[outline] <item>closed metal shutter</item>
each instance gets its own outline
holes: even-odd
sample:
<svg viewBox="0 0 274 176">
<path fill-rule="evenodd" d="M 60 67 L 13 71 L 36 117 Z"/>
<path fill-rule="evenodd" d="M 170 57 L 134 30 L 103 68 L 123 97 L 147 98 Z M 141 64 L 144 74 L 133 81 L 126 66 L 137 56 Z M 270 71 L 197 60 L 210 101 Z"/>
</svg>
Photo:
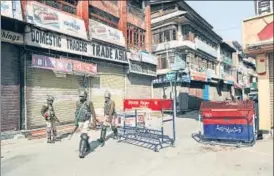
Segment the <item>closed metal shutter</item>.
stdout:
<svg viewBox="0 0 274 176">
<path fill-rule="evenodd" d="M 29 66 L 27 70 L 27 90 L 26 94 L 27 98 L 27 119 L 28 119 L 27 123 L 28 129 L 33 129 L 45 126 L 45 121 L 40 112 L 42 107 L 46 102 L 47 95 L 51 95 L 55 97 L 54 103 L 54 107 L 56 115 L 63 125 L 65 124 L 73 122 L 75 117 L 74 117 L 76 101 L 78 100 L 79 90 L 80 89 L 84 88 L 84 77 L 82 76 L 68 75 L 64 78 L 56 77 L 53 71 L 36 68 L 30 68 L 31 62 L 32 61 L 28 60 L 28 64 Z"/>
<path fill-rule="evenodd" d="M 116 66 L 100 63 L 99 62 L 97 66 L 98 68 L 98 77 L 94 78 L 90 78 L 91 95 L 90 97 L 94 104 L 95 108 L 97 114 L 102 114 L 103 112 L 104 100 L 104 94 L 106 90 L 110 92 L 111 94 L 111 98 L 114 102 L 115 100 L 116 107 L 116 111 L 123 109 L 123 100 L 125 96 L 125 75 L 122 66 Z"/>
<path fill-rule="evenodd" d="M 218 93 L 217 85 L 213 84 L 211 84 L 209 88 L 209 97 L 210 101 L 217 101 L 221 100 L 221 98 Z"/>
<path fill-rule="evenodd" d="M 20 126 L 20 70 L 20 63 L 19 59 L 18 48 L 14 45 L 2 42 L 1 43 L 1 60 L 2 58 L 1 65 L 1 131 L 4 131 L 19 130 Z"/>
<path fill-rule="evenodd" d="M 269 69 L 269 76 L 270 92 L 270 109 L 271 127 L 273 127 L 273 105 L 274 107 L 273 100 L 274 102 L 273 98 L 274 94 L 273 96 L 273 86 L 274 72 L 273 74 L 274 70 L 273 67 L 274 63 L 273 59 L 274 59 L 273 53 L 270 53 L 269 56 L 269 65 L 268 63 Z"/>
<path fill-rule="evenodd" d="M 152 77 L 145 76 L 141 75 L 134 74 L 132 75 L 128 75 L 127 79 L 127 83 L 126 88 L 127 89 L 126 94 L 126 98 L 139 99 L 147 99 L 151 98 L 151 87 Z"/>
<path fill-rule="evenodd" d="M 189 109 L 199 109 L 201 101 L 203 100 L 203 83 L 195 82 L 191 82 L 189 90 Z"/>
</svg>

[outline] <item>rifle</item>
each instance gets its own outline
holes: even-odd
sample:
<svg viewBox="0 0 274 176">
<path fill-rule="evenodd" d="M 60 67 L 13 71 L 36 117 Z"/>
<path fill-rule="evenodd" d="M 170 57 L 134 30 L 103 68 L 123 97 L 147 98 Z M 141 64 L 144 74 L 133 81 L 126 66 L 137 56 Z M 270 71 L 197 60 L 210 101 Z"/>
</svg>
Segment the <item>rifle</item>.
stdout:
<svg viewBox="0 0 274 176">
<path fill-rule="evenodd" d="M 75 127 L 72 133 L 71 134 L 70 139 L 69 137 L 69 141 L 72 137 L 74 133 L 75 133 L 79 126 L 78 125 L 76 126 Z"/>
</svg>

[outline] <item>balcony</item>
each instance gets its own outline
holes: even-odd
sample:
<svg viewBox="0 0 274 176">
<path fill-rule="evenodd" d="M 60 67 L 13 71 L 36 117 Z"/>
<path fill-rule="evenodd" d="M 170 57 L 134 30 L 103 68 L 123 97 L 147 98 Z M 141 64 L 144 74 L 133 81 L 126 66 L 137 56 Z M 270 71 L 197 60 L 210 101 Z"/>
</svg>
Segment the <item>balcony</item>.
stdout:
<svg viewBox="0 0 274 176">
<path fill-rule="evenodd" d="M 173 40 L 175 41 L 171 41 L 164 43 L 156 44 L 152 46 L 152 48 L 153 52 L 157 52 L 166 50 L 167 49 L 166 46 L 168 46 L 168 49 L 172 49 L 174 48 L 181 47 L 185 46 L 195 50 L 196 49 L 195 45 L 196 44 L 192 42 L 187 40 L 183 41 Z"/>
<path fill-rule="evenodd" d="M 228 65 L 233 65 L 233 61 L 231 57 L 228 57 L 224 55 L 221 55 L 221 58 L 223 62 L 224 63 Z"/>
<path fill-rule="evenodd" d="M 212 56 L 217 58 L 217 49 L 214 48 L 204 42 L 197 38 L 195 38 L 195 41 L 196 49 L 198 49 L 211 55 L 212 55 Z"/>
</svg>

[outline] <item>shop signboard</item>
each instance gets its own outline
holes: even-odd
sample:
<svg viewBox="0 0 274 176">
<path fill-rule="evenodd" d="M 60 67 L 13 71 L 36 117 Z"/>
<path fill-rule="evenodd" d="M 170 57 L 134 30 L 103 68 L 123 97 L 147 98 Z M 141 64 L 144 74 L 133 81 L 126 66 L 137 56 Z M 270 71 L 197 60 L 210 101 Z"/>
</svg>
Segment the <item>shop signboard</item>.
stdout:
<svg viewBox="0 0 274 176">
<path fill-rule="evenodd" d="M 2 0 L 1 3 L 1 16 L 3 16 L 16 19 L 22 21 L 23 21 L 22 14 L 21 5 L 21 1 L 15 0 Z"/>
<path fill-rule="evenodd" d="M 91 74 L 92 75 L 97 73 L 97 64 L 87 63 L 75 60 L 71 60 L 71 61 L 73 65 L 73 71 L 77 73 Z"/>
<path fill-rule="evenodd" d="M 8 31 L 1 29 L 1 41 L 10 43 L 14 44 L 18 44 L 22 45 L 23 43 L 23 35 L 19 33 Z"/>
<path fill-rule="evenodd" d="M 116 29 L 91 19 L 90 18 L 89 23 L 90 39 L 93 38 L 117 45 L 124 46 L 124 47 L 126 46 L 125 41 L 125 39 L 123 35 L 122 31 Z"/>
<path fill-rule="evenodd" d="M 157 65 L 157 57 L 156 56 L 151 54 L 144 51 L 142 51 L 141 54 L 141 61 L 147 63 L 154 64 L 152 65 Z"/>
<path fill-rule="evenodd" d="M 125 99 L 124 102 L 124 110 L 128 110 L 140 108 L 144 108 L 149 109 L 153 111 L 160 111 L 164 109 L 167 110 L 172 110 L 173 106 L 173 100 L 171 99 Z"/>
<path fill-rule="evenodd" d="M 26 14 L 26 18 L 27 22 L 37 26 L 51 30 L 62 33 L 68 35 L 78 37 L 87 40 L 87 35 L 84 21 L 81 19 L 75 16 L 69 15 L 63 12 L 46 5 L 43 4 L 36 1 L 25 1 L 27 2 L 25 14 Z"/>
<path fill-rule="evenodd" d="M 177 80 L 177 73 L 175 72 L 171 72 L 167 73 L 165 77 L 166 79 L 166 81 L 171 82 L 173 82 Z"/>
<path fill-rule="evenodd" d="M 25 40 L 26 45 L 28 45 L 43 48 L 50 49 L 63 52 L 75 54 L 84 56 L 93 57 L 105 60 L 123 63 L 128 63 L 126 52 L 125 50 L 111 45 L 96 43 L 74 38 L 68 36 L 57 34 L 59 33 L 49 32 L 45 31 L 34 28 L 27 27 L 26 29 Z"/>
<path fill-rule="evenodd" d="M 190 72 L 191 80 L 198 81 L 206 82 L 207 81 L 207 77 L 205 72 L 199 72 L 191 70 Z"/>
<path fill-rule="evenodd" d="M 151 67 L 145 65 L 141 63 L 137 64 L 139 63 L 135 63 L 129 62 L 130 64 L 129 71 L 133 73 L 141 74 L 151 76 L 156 76 L 156 68 L 155 66 L 155 70 Z"/>
<path fill-rule="evenodd" d="M 32 57 L 32 67 L 34 68 L 38 68 L 52 70 L 64 73 L 72 74 L 73 73 L 78 73 L 91 74 L 93 75 L 97 73 L 97 64 L 87 63 L 86 63 L 79 61 L 65 58 L 61 57 L 60 59 L 51 57 L 33 54 Z"/>
<path fill-rule="evenodd" d="M 69 60 L 63 59 L 59 59 L 51 57 L 39 55 L 34 54 L 33 56 L 32 54 L 32 67 L 37 68 L 52 70 L 62 72 L 68 73 L 72 73 L 72 62 Z"/>
</svg>

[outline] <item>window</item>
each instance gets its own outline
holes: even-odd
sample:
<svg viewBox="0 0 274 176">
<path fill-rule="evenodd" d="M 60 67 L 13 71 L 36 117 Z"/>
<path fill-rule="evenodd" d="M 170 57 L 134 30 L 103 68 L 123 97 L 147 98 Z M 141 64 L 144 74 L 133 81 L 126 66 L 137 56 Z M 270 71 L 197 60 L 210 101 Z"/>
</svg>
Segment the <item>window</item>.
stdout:
<svg viewBox="0 0 274 176">
<path fill-rule="evenodd" d="M 176 29 L 169 29 L 167 30 L 166 30 L 159 32 L 153 34 L 153 44 L 163 43 L 163 42 L 175 40 L 177 39 L 176 34 Z"/>
<path fill-rule="evenodd" d="M 127 29 L 127 34 L 128 32 L 127 37 L 128 35 L 127 41 L 128 47 L 138 48 L 140 49 L 144 47 L 145 39 L 145 30 L 142 29 L 130 24 L 128 24 Z"/>
<path fill-rule="evenodd" d="M 91 7 L 89 8 L 90 14 L 90 19 L 92 19 L 99 22 L 114 28 L 118 28 L 118 24 L 119 20 L 117 17 L 113 16 L 110 14 L 108 14 L 108 13 L 97 8 L 89 6 Z"/>
<path fill-rule="evenodd" d="M 76 0 L 61 0 L 63 1 L 55 0 L 35 0 L 41 3 L 45 4 L 54 8 L 64 11 L 68 13 L 73 14 L 75 15 L 76 13 L 76 8 L 78 1 Z"/>
<path fill-rule="evenodd" d="M 158 55 L 158 62 L 157 69 L 164 69 L 168 68 L 168 63 L 166 58 L 166 54 L 160 54 L 162 55 Z"/>
</svg>

